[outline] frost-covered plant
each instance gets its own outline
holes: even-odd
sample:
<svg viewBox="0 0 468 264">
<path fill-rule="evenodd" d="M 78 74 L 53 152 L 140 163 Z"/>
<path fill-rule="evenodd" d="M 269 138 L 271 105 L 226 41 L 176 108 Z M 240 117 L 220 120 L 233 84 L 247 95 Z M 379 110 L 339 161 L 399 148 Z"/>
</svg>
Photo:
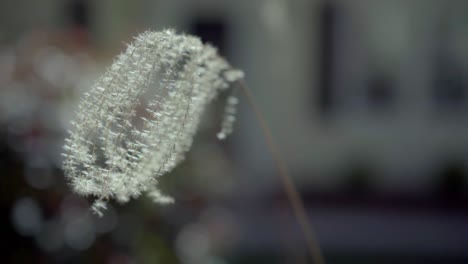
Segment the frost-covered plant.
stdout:
<svg viewBox="0 0 468 264">
<path fill-rule="evenodd" d="M 66 176 L 72 187 L 78 194 L 96 197 L 92 210 L 101 215 L 101 210 L 106 208 L 105 202 L 112 198 L 124 203 L 146 192 L 155 202 L 166 203 L 173 201 L 169 197 L 162 195 L 157 186 L 157 177 L 170 171 L 184 159 L 185 154 L 190 148 L 205 106 L 221 92 L 229 87 L 229 83 L 243 79 L 243 72 L 234 69 L 219 55 L 214 47 L 204 44 L 196 37 L 178 34 L 171 30 L 167 30 L 160 32 L 145 32 L 136 37 L 134 43 L 129 45 L 126 51 L 118 57 L 106 72 L 81 99 L 69 136 L 66 140 L 63 166 Z M 232 131 L 237 98 L 229 96 L 225 116 L 218 138 L 223 139 Z"/>
</svg>

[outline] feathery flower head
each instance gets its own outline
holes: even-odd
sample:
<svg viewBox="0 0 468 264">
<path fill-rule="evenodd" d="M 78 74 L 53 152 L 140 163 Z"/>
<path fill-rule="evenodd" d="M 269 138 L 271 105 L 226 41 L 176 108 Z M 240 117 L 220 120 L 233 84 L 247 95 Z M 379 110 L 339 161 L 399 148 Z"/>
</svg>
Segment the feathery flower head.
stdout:
<svg viewBox="0 0 468 264">
<path fill-rule="evenodd" d="M 157 177 L 169 172 L 184 159 L 185 154 L 190 148 L 205 106 L 221 92 L 229 87 L 229 83 L 242 79 L 244 73 L 234 69 L 219 55 L 214 47 L 202 43 L 197 37 L 177 34 L 172 29 L 159 32 L 145 32 L 136 37 L 134 43 L 130 44 L 125 52 L 118 56 L 104 74 L 81 99 L 69 136 L 66 140 L 63 166 L 66 176 L 74 191 L 82 195 L 95 197 L 96 201 L 92 208 L 96 213 L 101 214 L 100 210 L 106 208 L 105 201 L 112 198 L 124 203 L 147 192 L 156 202 L 165 203 L 171 202 L 172 198 L 162 195 L 157 186 Z M 232 131 L 237 98 L 229 96 L 225 115 L 218 138 L 223 139 Z"/>
</svg>

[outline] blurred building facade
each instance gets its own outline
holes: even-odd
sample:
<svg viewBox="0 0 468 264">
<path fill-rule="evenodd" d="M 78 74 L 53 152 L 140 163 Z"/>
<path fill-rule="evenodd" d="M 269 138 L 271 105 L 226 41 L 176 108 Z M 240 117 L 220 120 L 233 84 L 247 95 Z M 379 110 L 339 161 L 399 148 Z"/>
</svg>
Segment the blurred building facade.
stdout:
<svg viewBox="0 0 468 264">
<path fill-rule="evenodd" d="M 298 180 L 315 188 L 334 188 L 344 182 L 353 181 L 353 170 L 373 175 L 368 184 L 377 190 L 432 191 L 435 185 L 444 180 L 440 173 L 459 170 L 464 178 L 453 181 L 466 182 L 468 140 L 467 101 L 468 23 L 464 12 L 468 7 L 465 1 L 360 1 L 318 0 L 213 1 L 209 0 L 176 1 L 67 1 L 47 0 L 40 3 L 25 1 L 2 4 L 3 33 L 0 38 L 7 39 L 31 27 L 60 28 L 67 24 L 70 17 L 83 22 L 89 28 L 96 45 L 107 48 L 108 56 L 117 53 L 131 36 L 142 30 L 173 27 L 181 31 L 195 33 L 219 46 L 221 50 L 233 63 L 246 71 L 248 82 L 255 94 Z M 243 105 L 234 148 L 241 163 L 254 171 L 269 175 L 271 166 L 268 157 L 248 106 Z M 35 13 L 29 21 L 15 15 L 21 11 Z"/>
</svg>

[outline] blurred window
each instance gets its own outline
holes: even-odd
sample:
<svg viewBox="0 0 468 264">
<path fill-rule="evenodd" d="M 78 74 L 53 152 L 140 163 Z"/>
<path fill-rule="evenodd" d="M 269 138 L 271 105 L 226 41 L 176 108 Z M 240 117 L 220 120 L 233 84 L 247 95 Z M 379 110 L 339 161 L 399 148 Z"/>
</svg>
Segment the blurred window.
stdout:
<svg viewBox="0 0 468 264">
<path fill-rule="evenodd" d="M 192 22 L 190 26 L 190 32 L 195 35 L 200 37 L 203 42 L 209 43 L 213 45 L 218 48 L 219 53 L 224 56 L 227 56 L 226 51 L 226 43 L 227 27 L 226 22 L 223 18 L 213 17 L 196 17 Z"/>
<path fill-rule="evenodd" d="M 440 194 L 447 196 L 455 196 L 463 194 L 466 188 L 465 185 L 465 180 L 466 173 L 464 163 L 458 160 L 449 160 L 440 168 L 437 177 L 437 188 Z"/>
<path fill-rule="evenodd" d="M 458 67 L 453 63 L 449 63 L 445 60 L 436 64 L 436 68 L 434 84 L 433 85 L 434 89 L 433 94 L 435 103 L 437 107 L 447 109 L 455 109 L 460 107 L 464 105 L 466 101 L 466 92 L 467 85 L 466 80 Z"/>
<path fill-rule="evenodd" d="M 395 99 L 394 88 L 391 78 L 381 74 L 372 74 L 368 80 L 367 85 L 367 97 L 368 103 L 371 109 L 376 110 L 383 108 L 387 108 L 391 106 Z"/>
<path fill-rule="evenodd" d="M 89 4 L 87 0 L 71 0 L 68 5 L 67 7 L 66 14 L 70 24 L 74 27 L 78 27 L 86 29 L 89 29 L 90 25 L 90 11 Z"/>
<path fill-rule="evenodd" d="M 320 27 L 319 32 L 320 47 L 319 58 L 319 76 L 318 97 L 317 95 L 319 110 L 323 113 L 331 112 L 333 105 L 333 95 L 334 63 L 335 52 L 334 47 L 335 40 L 334 31 L 336 26 L 337 14 L 337 9 L 331 2 L 325 2 L 320 11 L 319 20 Z"/>
</svg>

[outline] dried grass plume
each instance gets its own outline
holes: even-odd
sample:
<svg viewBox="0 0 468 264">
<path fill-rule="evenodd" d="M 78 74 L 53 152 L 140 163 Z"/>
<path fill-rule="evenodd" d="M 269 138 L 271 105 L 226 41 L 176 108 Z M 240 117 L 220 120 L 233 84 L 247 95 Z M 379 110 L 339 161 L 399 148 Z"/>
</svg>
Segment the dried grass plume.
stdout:
<svg viewBox="0 0 468 264">
<path fill-rule="evenodd" d="M 242 79 L 244 73 L 234 69 L 219 55 L 214 47 L 204 44 L 196 37 L 178 34 L 171 30 L 158 32 L 145 32 L 136 37 L 133 43 L 129 45 L 125 52 L 118 56 L 108 69 L 82 97 L 64 148 L 64 161 L 63 166 L 66 176 L 74 191 L 80 194 L 97 198 L 92 208 L 96 213 L 101 214 L 101 210 L 106 208 L 105 202 L 111 198 L 123 203 L 146 193 L 157 202 L 166 203 L 173 201 L 169 197 L 162 195 L 157 186 L 157 178 L 170 171 L 184 159 L 185 154 L 190 148 L 205 106 L 221 92 L 229 87 L 229 83 Z M 223 139 L 231 132 L 237 98 L 228 97 L 225 116 L 218 138 Z"/>
</svg>

